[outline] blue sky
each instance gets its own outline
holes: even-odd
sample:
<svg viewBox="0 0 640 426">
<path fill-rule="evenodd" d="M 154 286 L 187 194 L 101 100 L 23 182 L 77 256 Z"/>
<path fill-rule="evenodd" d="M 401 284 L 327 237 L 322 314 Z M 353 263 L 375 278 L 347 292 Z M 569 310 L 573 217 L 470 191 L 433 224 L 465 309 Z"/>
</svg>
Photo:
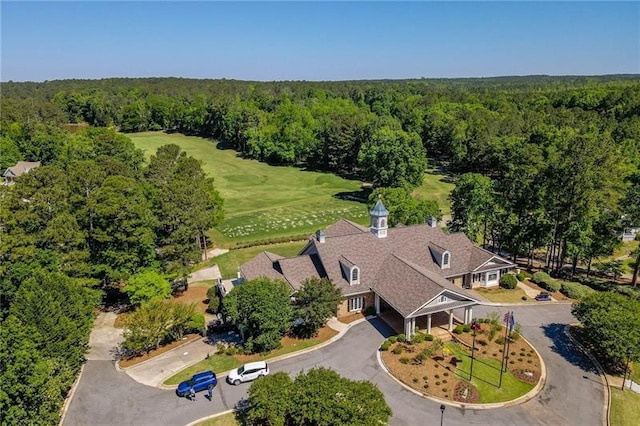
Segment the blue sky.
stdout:
<svg viewBox="0 0 640 426">
<path fill-rule="evenodd" d="M 1 5 L 1 81 L 36 81 L 71 78 L 137 77 L 168 76 L 254 80 L 332 80 L 388 78 L 475 77 L 542 74 L 559 75 L 592 75 L 622 73 L 640 73 L 640 3 L 634 2 L 97 2 L 12 2 L 2 0 Z"/>
</svg>

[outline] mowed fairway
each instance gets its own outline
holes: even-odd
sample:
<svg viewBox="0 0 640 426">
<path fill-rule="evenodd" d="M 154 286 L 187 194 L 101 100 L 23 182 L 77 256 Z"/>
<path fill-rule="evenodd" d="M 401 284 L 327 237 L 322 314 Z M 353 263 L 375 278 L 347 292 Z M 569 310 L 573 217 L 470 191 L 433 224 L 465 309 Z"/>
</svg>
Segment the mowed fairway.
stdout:
<svg viewBox="0 0 640 426">
<path fill-rule="evenodd" d="M 307 171 L 294 167 L 274 166 L 239 157 L 235 150 L 224 148 L 221 144 L 203 138 L 158 132 L 127 134 L 139 149 L 144 150 L 147 158 L 163 145 L 173 143 L 178 145 L 190 155 L 201 160 L 205 171 L 215 179 L 216 187 L 224 199 L 225 221 L 209 234 L 219 246 L 232 247 L 237 244 L 291 236 L 306 235 L 344 218 L 366 225 L 369 219 L 367 206 L 361 202 L 339 198 L 338 194 L 353 193 L 361 190 L 361 181 L 344 179 L 333 174 Z M 443 176 L 432 171 L 426 174 L 423 185 L 413 192 L 419 198 L 433 198 L 439 202 L 444 213 L 449 214 L 448 195 L 454 185 L 446 182 Z"/>
<path fill-rule="evenodd" d="M 305 171 L 294 167 L 278 167 L 238 157 L 233 149 L 221 149 L 220 144 L 203 138 L 157 132 L 127 134 L 139 149 L 144 150 L 147 158 L 163 145 L 173 143 L 178 145 L 190 155 L 201 160 L 205 171 L 215 179 L 216 187 L 224 199 L 225 222 L 211 233 L 218 245 L 229 246 L 238 243 L 309 233 L 328 225 L 343 217 L 364 224 L 368 222 L 367 206 L 362 203 L 336 198 L 337 194 L 361 190 L 361 182 L 341 178 L 332 174 Z"/>
</svg>

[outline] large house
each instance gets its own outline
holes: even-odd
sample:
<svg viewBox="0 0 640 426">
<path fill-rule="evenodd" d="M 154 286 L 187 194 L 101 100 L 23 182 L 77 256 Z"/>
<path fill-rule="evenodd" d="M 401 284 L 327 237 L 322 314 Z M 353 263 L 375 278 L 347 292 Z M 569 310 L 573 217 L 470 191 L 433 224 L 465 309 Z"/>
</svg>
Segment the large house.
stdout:
<svg viewBox="0 0 640 426">
<path fill-rule="evenodd" d="M 16 165 L 8 168 L 3 174 L 4 180 L 4 185 L 10 185 L 14 183 L 14 179 L 28 172 L 32 169 L 40 166 L 42 164 L 39 162 L 31 162 L 19 161 Z"/>
<path fill-rule="evenodd" d="M 426 319 L 427 332 L 431 332 L 432 316 L 448 314 L 448 329 L 453 329 L 453 309 L 464 308 L 464 324 L 472 320 L 472 307 L 479 302 L 464 289 L 497 286 L 501 277 L 516 265 L 475 245 L 462 233 L 447 234 L 437 226 L 435 218 L 430 218 L 426 224 L 391 228 L 387 226 L 388 212 L 380 199 L 370 212 L 371 223 L 369 228 L 343 219 L 310 238 L 308 243 L 295 258 L 285 258 L 269 252 L 263 252 L 239 268 L 240 279 L 250 280 L 262 276 L 287 282 L 294 292 L 300 289 L 305 279 L 313 277 L 330 279 L 342 292 L 344 299 L 338 310 L 338 318 L 373 306 L 378 315 L 381 311 L 394 311 L 402 317 L 404 333 L 410 337 L 414 331 L 417 319 Z"/>
</svg>

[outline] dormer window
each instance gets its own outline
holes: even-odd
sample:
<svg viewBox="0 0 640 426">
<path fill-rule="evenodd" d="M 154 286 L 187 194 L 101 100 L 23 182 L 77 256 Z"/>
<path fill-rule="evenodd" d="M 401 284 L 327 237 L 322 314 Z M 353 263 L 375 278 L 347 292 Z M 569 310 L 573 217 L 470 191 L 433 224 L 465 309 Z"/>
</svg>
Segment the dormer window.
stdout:
<svg viewBox="0 0 640 426">
<path fill-rule="evenodd" d="M 355 266 L 351 269 L 350 274 L 350 285 L 359 284 L 359 280 L 360 272 L 358 267 Z"/>
<path fill-rule="evenodd" d="M 445 251 L 442 256 L 442 259 L 441 268 L 444 269 L 450 268 L 450 253 L 447 251 Z"/>
<path fill-rule="evenodd" d="M 448 300 L 447 296 L 443 295 L 440 295 L 437 300 L 438 305 L 439 304 L 447 302 Z"/>
</svg>

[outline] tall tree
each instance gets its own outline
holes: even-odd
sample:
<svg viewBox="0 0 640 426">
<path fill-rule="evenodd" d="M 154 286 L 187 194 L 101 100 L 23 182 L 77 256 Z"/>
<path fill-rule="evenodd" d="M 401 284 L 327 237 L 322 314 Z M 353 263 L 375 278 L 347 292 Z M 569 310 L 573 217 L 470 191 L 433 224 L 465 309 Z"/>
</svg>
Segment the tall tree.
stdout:
<svg viewBox="0 0 640 426">
<path fill-rule="evenodd" d="M 450 197 L 452 204 L 452 219 L 449 227 L 454 231 L 462 231 L 473 241 L 478 241 L 481 235 L 483 243 L 486 243 L 487 235 L 487 229 L 491 216 L 494 203 L 494 195 L 493 184 L 490 178 L 476 173 L 465 173 L 457 179 L 455 189 L 451 192 Z"/>
<path fill-rule="evenodd" d="M 221 222 L 223 217 L 222 199 L 214 187 L 213 178 L 208 178 L 202 169 L 202 163 L 192 157 L 186 155 L 176 144 L 161 146 L 152 158 L 145 173 L 151 188 L 151 198 L 157 220 L 158 244 L 161 248 L 162 256 L 170 266 L 183 267 L 192 262 L 200 260 L 202 250 L 206 250 L 206 231 Z"/>
<path fill-rule="evenodd" d="M 415 133 L 408 133 L 401 130 L 395 130 L 390 127 L 385 126 L 376 131 L 362 146 L 358 155 L 358 162 L 364 178 L 376 187 L 403 187 L 411 189 L 422 183 L 427 166 L 426 154 L 419 136 Z"/>
<path fill-rule="evenodd" d="M 309 338 L 317 335 L 318 331 L 326 322 L 331 316 L 335 316 L 339 305 L 342 299 L 341 291 L 328 279 L 309 278 L 305 280 L 301 288 L 295 296 L 294 313 L 295 318 L 293 332 L 298 336 L 304 338 Z"/>
<path fill-rule="evenodd" d="M 420 200 L 413 198 L 408 190 L 404 188 L 378 188 L 371 193 L 368 200 L 368 204 L 373 207 L 379 198 L 382 200 L 389 212 L 388 225 L 393 227 L 399 224 L 410 225 L 425 223 L 426 219 L 430 216 L 440 219 L 442 218 L 442 213 L 436 200 Z"/>
<path fill-rule="evenodd" d="M 248 350 L 258 352 L 267 352 L 280 346 L 280 340 L 286 331 L 290 328 L 293 312 L 290 300 L 291 286 L 281 281 L 273 281 L 266 278 L 259 278 L 244 283 L 236 288 L 225 297 L 223 307 L 223 312 L 227 318 L 237 325 L 245 340 L 245 346 Z"/>
</svg>

